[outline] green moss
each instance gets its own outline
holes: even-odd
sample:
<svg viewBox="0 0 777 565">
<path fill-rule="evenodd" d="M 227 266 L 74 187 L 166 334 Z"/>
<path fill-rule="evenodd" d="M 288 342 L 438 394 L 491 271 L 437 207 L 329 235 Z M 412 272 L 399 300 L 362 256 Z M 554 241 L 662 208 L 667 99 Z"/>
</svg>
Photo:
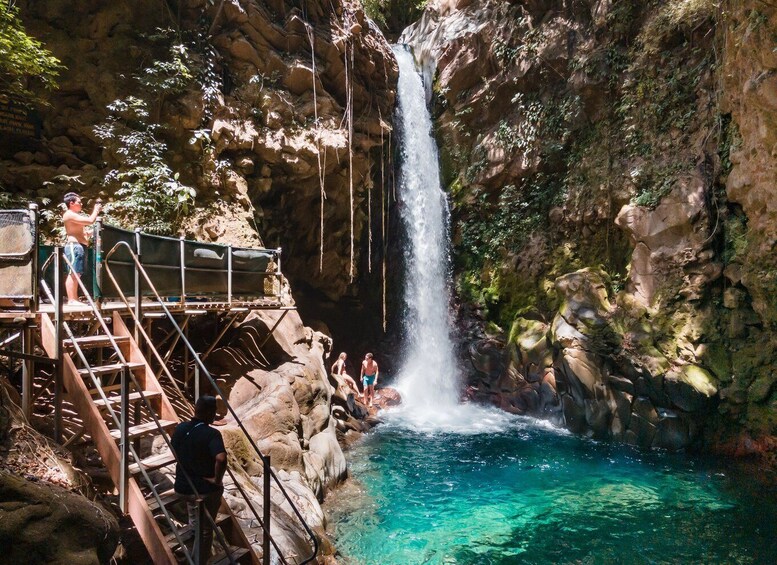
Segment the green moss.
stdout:
<svg viewBox="0 0 777 565">
<path fill-rule="evenodd" d="M 720 382 L 730 382 L 732 379 L 732 373 L 731 360 L 726 346 L 720 343 L 707 344 L 703 349 L 699 359 L 703 365 L 711 371 Z"/>
<path fill-rule="evenodd" d="M 700 393 L 708 397 L 712 397 L 717 394 L 718 386 L 717 381 L 712 374 L 703 368 L 697 365 L 685 365 L 680 374 L 680 380 L 688 384 Z"/>
</svg>

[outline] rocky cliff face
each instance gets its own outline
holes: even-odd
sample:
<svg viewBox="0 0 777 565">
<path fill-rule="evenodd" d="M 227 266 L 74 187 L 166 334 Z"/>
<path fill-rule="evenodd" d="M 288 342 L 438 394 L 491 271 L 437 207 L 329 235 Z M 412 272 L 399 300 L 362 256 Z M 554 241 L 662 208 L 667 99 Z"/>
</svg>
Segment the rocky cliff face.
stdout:
<svg viewBox="0 0 777 565">
<path fill-rule="evenodd" d="M 774 179 L 773 135 L 775 55 L 771 38 L 777 26 L 777 10 L 757 2 L 721 3 L 699 0 L 637 3 L 615 0 L 484 2 L 440 1 L 428 7 L 422 19 L 404 34 L 424 69 L 443 151 L 443 165 L 454 206 L 457 284 L 470 337 L 469 352 L 477 373 L 472 393 L 518 413 L 544 414 L 578 432 L 644 445 L 676 449 L 705 442 L 709 447 L 741 453 L 773 450 L 777 421 L 777 392 L 774 386 L 774 310 L 769 302 L 775 274 L 768 184 Z"/>
<path fill-rule="evenodd" d="M 115 221 L 153 231 L 184 232 L 195 238 L 236 244 L 284 247 L 284 269 L 303 307 L 314 304 L 309 315 L 327 319 L 327 312 L 344 312 L 326 321 L 352 316 L 359 326 L 351 335 L 378 333 L 381 321 L 358 314 L 379 304 L 377 261 L 383 247 L 380 237 L 380 192 L 376 186 L 389 136 L 397 73 L 396 62 L 385 39 L 356 3 L 336 1 L 304 4 L 247 0 L 161 2 L 148 0 L 138 3 L 18 3 L 28 32 L 42 41 L 66 66 L 48 107 L 41 109 L 42 139 L 0 159 L 0 185 L 16 199 L 40 201 L 55 229 L 58 217 L 56 207 L 65 191 L 74 190 L 109 201 L 108 214 Z"/>
</svg>

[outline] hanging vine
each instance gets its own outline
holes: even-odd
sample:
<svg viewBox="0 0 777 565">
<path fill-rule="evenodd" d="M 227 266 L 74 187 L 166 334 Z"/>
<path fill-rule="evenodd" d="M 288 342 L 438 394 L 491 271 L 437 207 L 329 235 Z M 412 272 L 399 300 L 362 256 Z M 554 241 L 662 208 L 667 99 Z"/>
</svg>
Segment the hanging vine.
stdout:
<svg viewBox="0 0 777 565">
<path fill-rule="evenodd" d="M 322 167 L 321 142 L 321 135 L 320 126 L 317 108 L 317 96 L 316 83 L 317 77 L 315 51 L 315 42 L 314 31 L 311 25 L 306 24 L 306 30 L 310 44 L 312 65 L 313 83 L 314 124 L 314 133 L 316 141 L 318 173 L 320 189 L 320 241 L 319 272 L 323 272 L 324 240 L 324 206 L 326 198 L 325 183 L 326 154 L 324 154 Z"/>
<path fill-rule="evenodd" d="M 353 282 L 355 274 L 354 241 L 354 217 L 355 213 L 354 206 L 353 175 L 353 91 L 351 82 L 353 69 L 353 46 L 351 43 L 350 55 L 349 59 L 349 42 L 346 41 L 344 57 L 345 59 L 346 107 L 348 138 L 349 196 L 350 220 L 349 230 L 350 236 L 350 264 L 349 273 L 350 281 Z"/>
<path fill-rule="evenodd" d="M 368 273 L 372 273 L 372 244 L 373 240 L 372 233 L 372 211 L 371 196 L 372 182 L 369 178 L 366 184 L 367 192 L 368 214 L 368 220 L 367 224 L 368 230 Z M 369 167 L 371 170 L 371 162 Z"/>
<path fill-rule="evenodd" d="M 381 232 L 382 254 L 382 326 L 385 334 L 387 328 L 386 279 L 387 246 L 386 243 L 386 204 L 385 199 L 386 195 L 385 186 L 385 149 L 384 144 L 383 121 L 379 105 L 378 107 L 380 130 L 380 136 L 381 140 L 380 147 L 380 154 L 381 158 L 380 169 L 380 176 L 381 218 Z"/>
</svg>

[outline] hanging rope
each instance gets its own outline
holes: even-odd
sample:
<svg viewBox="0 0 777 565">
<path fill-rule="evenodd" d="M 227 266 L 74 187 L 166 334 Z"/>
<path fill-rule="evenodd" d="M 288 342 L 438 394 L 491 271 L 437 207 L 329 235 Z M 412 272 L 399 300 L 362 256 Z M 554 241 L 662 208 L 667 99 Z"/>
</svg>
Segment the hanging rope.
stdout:
<svg viewBox="0 0 777 565">
<path fill-rule="evenodd" d="M 320 189 L 320 243 L 319 272 L 323 272 L 324 240 L 324 201 L 326 200 L 325 183 L 325 154 L 324 157 L 324 163 L 322 167 L 321 144 L 321 136 L 319 119 L 317 109 L 317 92 L 316 83 L 317 79 L 314 30 L 311 25 L 306 24 L 306 30 L 310 44 L 312 65 L 313 83 L 314 125 L 314 133 L 316 141 L 317 153 L 318 174 Z"/>
<path fill-rule="evenodd" d="M 367 184 L 368 215 L 368 273 L 372 273 L 372 244 L 373 240 L 372 233 L 372 226 L 371 195 L 372 183 L 371 179 L 368 179 Z M 371 170 L 371 161 L 370 166 L 367 170 Z"/>
<path fill-rule="evenodd" d="M 387 249 L 386 240 L 386 207 L 385 198 L 386 194 L 385 187 L 385 153 L 382 114 L 378 105 L 378 107 L 380 130 L 380 135 L 381 139 L 380 148 L 381 161 L 380 168 L 380 177 L 381 217 L 381 228 L 382 258 L 382 323 L 384 334 L 387 329 L 387 315 L 386 292 L 386 260 Z"/>
<path fill-rule="evenodd" d="M 346 108 L 347 116 L 349 164 L 349 196 L 350 218 L 350 267 L 349 272 L 350 282 L 353 282 L 355 274 L 354 243 L 354 201 L 353 178 L 353 95 L 351 81 L 351 73 L 353 69 L 353 46 L 351 46 L 351 56 L 349 62 L 348 51 L 348 43 L 346 40 L 346 46 L 344 56 L 345 60 L 346 86 L 346 97 L 347 101 Z"/>
</svg>

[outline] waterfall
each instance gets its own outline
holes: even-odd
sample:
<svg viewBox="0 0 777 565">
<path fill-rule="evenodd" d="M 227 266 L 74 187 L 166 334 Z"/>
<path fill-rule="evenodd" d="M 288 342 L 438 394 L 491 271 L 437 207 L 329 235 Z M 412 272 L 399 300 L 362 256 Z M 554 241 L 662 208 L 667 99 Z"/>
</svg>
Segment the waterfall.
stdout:
<svg viewBox="0 0 777 565">
<path fill-rule="evenodd" d="M 436 414 L 443 416 L 457 405 L 459 375 L 451 339 L 450 292 L 449 211 L 447 197 L 441 187 L 437 147 L 433 137 L 431 117 L 426 106 L 424 88 L 412 56 L 404 46 L 395 46 L 394 51 L 399 63 L 398 106 L 396 122 L 399 126 L 401 157 L 398 192 L 401 219 L 405 236 L 404 247 L 405 276 L 404 289 L 403 365 L 399 373 L 398 387 L 403 397 L 403 404 L 408 411 L 421 412 L 428 418 Z"/>
</svg>

